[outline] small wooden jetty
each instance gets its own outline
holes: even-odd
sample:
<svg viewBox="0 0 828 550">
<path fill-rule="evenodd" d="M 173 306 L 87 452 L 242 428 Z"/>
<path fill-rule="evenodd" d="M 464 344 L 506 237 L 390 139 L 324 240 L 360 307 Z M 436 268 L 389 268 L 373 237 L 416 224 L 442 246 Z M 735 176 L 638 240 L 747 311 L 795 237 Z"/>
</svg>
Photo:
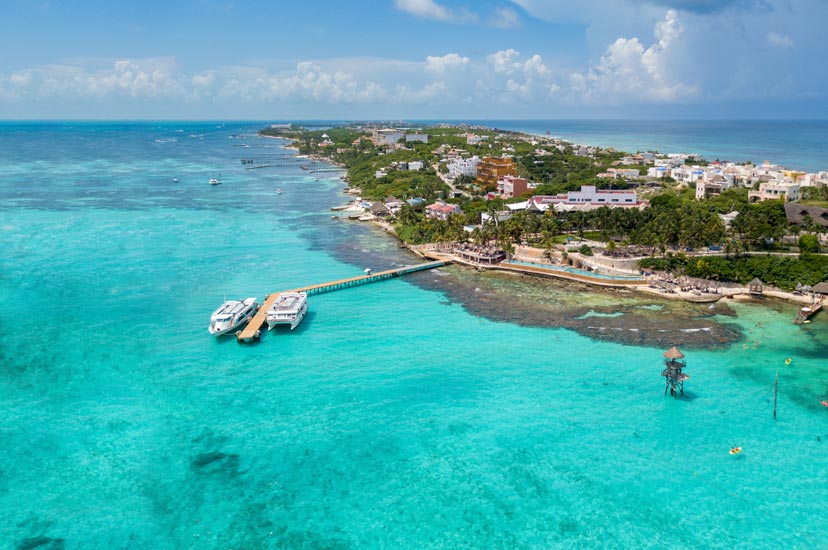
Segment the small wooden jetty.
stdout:
<svg viewBox="0 0 828 550">
<path fill-rule="evenodd" d="M 368 284 L 417 272 L 437 268 L 447 265 L 450 261 L 433 261 L 423 264 L 411 265 L 376 273 L 323 283 L 270 294 L 266 298 L 261 307 L 245 328 L 236 334 L 239 342 L 248 343 L 257 340 L 261 334 L 261 329 L 266 320 L 267 312 L 278 299 L 282 292 L 304 292 L 309 295 L 323 293 L 361 285 Z"/>
<path fill-rule="evenodd" d="M 793 323 L 797 325 L 803 324 L 807 320 L 822 309 L 822 303 L 814 303 L 809 305 L 801 307 Z"/>
<path fill-rule="evenodd" d="M 665 367 L 660 374 L 666 378 L 666 382 L 664 394 L 666 394 L 669 387 L 672 396 L 677 397 L 678 393 L 684 394 L 684 382 L 690 377 L 681 371 L 686 367 L 686 362 L 681 360 L 686 356 L 675 346 L 668 350 L 663 354 Z"/>
</svg>

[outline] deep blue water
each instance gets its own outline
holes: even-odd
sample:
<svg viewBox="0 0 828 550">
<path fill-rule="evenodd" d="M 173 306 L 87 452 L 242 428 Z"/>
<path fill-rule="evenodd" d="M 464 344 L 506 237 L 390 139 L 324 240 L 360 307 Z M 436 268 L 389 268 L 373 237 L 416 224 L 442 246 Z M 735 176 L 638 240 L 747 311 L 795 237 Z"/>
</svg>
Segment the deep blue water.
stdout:
<svg viewBox="0 0 828 550">
<path fill-rule="evenodd" d="M 758 164 L 766 159 L 791 169 L 814 172 L 828 169 L 828 121 L 775 120 L 538 120 L 490 120 L 478 122 L 487 126 L 542 135 L 550 134 L 581 144 L 612 147 L 629 152 L 656 150 L 663 153 L 696 153 L 711 161 L 715 159 L 737 162 L 751 161 Z"/>
<path fill-rule="evenodd" d="M 437 272 L 311 297 L 309 315 L 295 332 L 269 333 L 259 345 L 246 347 L 207 334 L 209 315 L 225 297 L 249 297 L 411 262 L 392 240 L 368 226 L 330 219 L 329 207 L 344 202 L 339 179 L 309 175 L 296 168 L 245 171 L 238 159 L 254 152 L 276 152 L 281 141 L 252 137 L 260 123 L 0 123 L 0 427 L 0 548 L 660 548 L 667 547 L 814 548 L 825 544 L 828 483 L 828 411 L 818 403 L 826 394 L 828 324 L 823 318 L 801 328 L 791 325 L 792 309 L 735 305 L 739 317 L 720 320 L 741 326 L 746 340 L 724 351 L 688 351 L 688 399 L 662 398 L 661 350 L 594 341 L 564 329 L 529 328 L 473 316 L 442 293 L 411 284 L 419 277 L 440 281 Z M 779 421 L 770 418 L 773 375 L 780 370 Z M 223 184 L 212 188 L 206 180 L 221 171 Z M 727 453 L 733 443 L 746 449 L 736 458 Z"/>
</svg>

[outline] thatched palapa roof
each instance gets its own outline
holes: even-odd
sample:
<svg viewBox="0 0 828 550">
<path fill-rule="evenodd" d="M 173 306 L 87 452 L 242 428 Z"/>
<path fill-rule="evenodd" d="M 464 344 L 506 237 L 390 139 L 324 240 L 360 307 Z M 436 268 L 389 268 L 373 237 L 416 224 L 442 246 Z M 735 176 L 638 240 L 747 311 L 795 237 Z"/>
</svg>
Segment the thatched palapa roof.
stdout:
<svg viewBox="0 0 828 550">
<path fill-rule="evenodd" d="M 675 346 L 672 347 L 663 354 L 665 358 L 674 360 L 675 359 L 680 359 L 685 357 L 683 353 Z"/>
<path fill-rule="evenodd" d="M 815 285 L 811 288 L 812 292 L 820 294 L 828 294 L 828 282 L 822 282 Z"/>
<path fill-rule="evenodd" d="M 792 224 L 803 225 L 810 219 L 814 225 L 825 227 L 828 226 L 828 208 L 824 208 L 808 205 L 804 205 L 794 202 L 789 202 L 784 205 L 787 221 Z"/>
</svg>

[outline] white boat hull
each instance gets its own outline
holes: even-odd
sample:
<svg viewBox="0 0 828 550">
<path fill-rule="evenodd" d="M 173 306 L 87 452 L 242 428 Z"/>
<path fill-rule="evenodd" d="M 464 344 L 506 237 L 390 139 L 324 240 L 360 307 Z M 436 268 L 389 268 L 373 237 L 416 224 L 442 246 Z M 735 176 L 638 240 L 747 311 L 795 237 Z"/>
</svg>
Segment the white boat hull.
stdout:
<svg viewBox="0 0 828 550">
<path fill-rule="evenodd" d="M 228 333 L 236 329 L 249 322 L 254 316 L 258 310 L 259 304 L 255 302 L 255 298 L 249 298 L 243 301 L 227 301 L 212 314 L 208 330 L 213 336 L 220 336 Z"/>
<path fill-rule="evenodd" d="M 268 326 L 268 330 L 271 330 L 277 326 L 282 325 L 289 325 L 292 332 L 302 321 L 307 311 L 307 301 L 304 301 L 301 308 L 296 313 L 290 314 L 279 313 L 272 310 L 268 312 L 266 319 Z"/>
<path fill-rule="evenodd" d="M 235 324 L 226 323 L 222 326 L 223 325 L 215 325 L 211 324 L 208 328 L 210 333 L 216 336 L 220 336 L 228 333 L 244 325 L 250 321 L 253 317 L 255 315 L 255 311 L 251 313 L 251 314 L 239 319 Z"/>
</svg>

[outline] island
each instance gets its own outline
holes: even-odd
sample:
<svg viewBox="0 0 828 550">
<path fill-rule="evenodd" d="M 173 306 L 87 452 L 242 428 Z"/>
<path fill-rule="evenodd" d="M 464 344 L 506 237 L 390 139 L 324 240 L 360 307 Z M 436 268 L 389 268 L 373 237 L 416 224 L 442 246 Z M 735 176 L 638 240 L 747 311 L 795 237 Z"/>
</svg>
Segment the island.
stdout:
<svg viewBox="0 0 828 550">
<path fill-rule="evenodd" d="M 828 256 L 823 255 L 828 225 L 828 172 L 808 174 L 769 163 L 711 161 L 692 154 L 668 154 L 652 151 L 632 153 L 573 143 L 550 135 L 540 136 L 465 124 L 410 125 L 374 122 L 315 129 L 285 124 L 260 129 L 260 135 L 287 139 L 300 156 L 346 168 L 347 192 L 356 197 L 346 209 L 357 219 L 375 221 L 422 257 L 451 260 L 483 269 L 502 269 L 568 278 L 596 285 L 626 286 L 692 301 L 715 301 L 723 296 L 746 297 L 768 295 L 803 303 L 821 302 L 825 295 L 812 290 L 828 278 Z"/>
</svg>

